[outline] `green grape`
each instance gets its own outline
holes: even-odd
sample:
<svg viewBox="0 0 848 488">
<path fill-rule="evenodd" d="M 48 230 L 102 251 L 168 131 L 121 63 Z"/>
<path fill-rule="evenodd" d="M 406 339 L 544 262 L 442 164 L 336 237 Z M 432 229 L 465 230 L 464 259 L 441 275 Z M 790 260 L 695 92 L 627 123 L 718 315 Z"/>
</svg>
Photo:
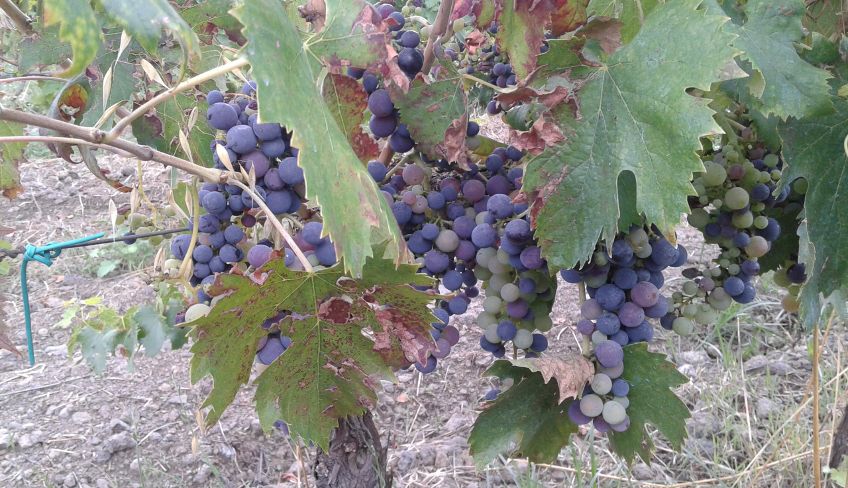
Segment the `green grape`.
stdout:
<svg viewBox="0 0 848 488">
<path fill-rule="evenodd" d="M 723 184 L 727 177 L 727 173 L 725 169 L 722 165 L 707 161 L 704 163 L 706 170 L 702 178 L 704 185 L 711 186 L 719 186 Z"/>
<path fill-rule="evenodd" d="M 775 168 L 780 160 L 776 154 L 767 154 L 763 159 L 764 164 L 768 167 L 771 168 Z"/>
<path fill-rule="evenodd" d="M 642 259 L 646 259 L 651 256 L 652 252 L 652 246 L 646 242 L 644 245 L 634 250 L 634 254 L 638 257 Z"/>
<path fill-rule="evenodd" d="M 623 372 L 624 366 L 623 362 L 618 365 L 614 367 L 610 368 L 606 368 L 601 365 L 597 370 L 598 372 L 603 373 L 610 377 L 611 379 L 615 379 L 620 377 Z"/>
<path fill-rule="evenodd" d="M 479 148 L 482 142 L 481 136 L 477 135 L 466 139 L 466 146 L 467 146 L 469 150 L 474 151 Z"/>
<path fill-rule="evenodd" d="M 603 418 L 607 423 L 612 425 L 620 423 L 624 421 L 627 415 L 624 407 L 620 403 L 613 401 L 609 401 L 604 404 L 602 412 Z"/>
<path fill-rule="evenodd" d="M 682 314 L 687 318 L 691 319 L 695 317 L 699 310 L 698 304 L 691 303 L 684 306 L 682 310 Z"/>
<path fill-rule="evenodd" d="M 684 294 L 689 295 L 687 296 L 692 296 L 696 294 L 698 290 L 698 284 L 693 281 L 688 281 L 683 284 L 682 290 Z"/>
<path fill-rule="evenodd" d="M 602 333 L 601 332 L 596 330 L 592 333 L 591 337 L 592 343 L 596 345 L 604 341 L 608 340 L 607 336 Z"/>
<path fill-rule="evenodd" d="M 717 198 L 717 199 L 712 200 L 711 205 L 715 207 L 716 208 L 721 208 L 723 204 L 723 202 L 722 200 Z"/>
<path fill-rule="evenodd" d="M 506 283 L 501 287 L 500 291 L 500 295 L 502 299 L 506 302 L 513 302 L 517 300 L 520 296 L 520 290 L 515 284 L 511 283 Z"/>
<path fill-rule="evenodd" d="M 488 295 L 483 301 L 482 306 L 484 311 L 493 314 L 495 314 L 499 312 L 502 305 L 502 301 L 499 297 L 495 296 Z"/>
<path fill-rule="evenodd" d="M 783 288 L 786 288 L 792 284 L 787 275 L 786 269 L 782 267 L 774 272 L 773 277 L 775 284 Z"/>
<path fill-rule="evenodd" d="M 465 28 L 465 23 L 464 19 L 460 18 L 454 20 L 452 26 L 453 33 L 454 32 L 458 32 Z"/>
<path fill-rule="evenodd" d="M 607 282 L 607 275 L 590 275 L 585 278 L 586 285 L 592 287 L 597 288 L 603 285 Z"/>
<path fill-rule="evenodd" d="M 510 269 L 508 265 L 501 262 L 499 258 L 496 257 L 495 259 L 490 259 L 488 263 L 488 269 L 494 274 L 502 274 L 507 273 Z"/>
<path fill-rule="evenodd" d="M 780 180 L 782 173 L 780 170 L 773 170 L 771 173 L 771 180 L 776 182 Z"/>
<path fill-rule="evenodd" d="M 602 414 L 604 407 L 604 402 L 598 395 L 592 394 L 587 394 L 580 401 L 580 409 L 583 414 L 589 417 L 596 417 Z"/>
<path fill-rule="evenodd" d="M 723 268 L 725 268 L 730 265 L 730 263 L 729 259 L 725 258 L 723 258 L 718 261 L 719 265 Z"/>
<path fill-rule="evenodd" d="M 765 210 L 765 204 L 762 202 L 757 202 L 751 205 L 751 211 L 754 212 L 759 213 Z"/>
<path fill-rule="evenodd" d="M 708 224 L 710 220 L 710 215 L 703 209 L 700 208 L 692 210 L 687 219 L 690 225 L 699 229 L 703 228 Z"/>
<path fill-rule="evenodd" d="M 625 409 L 629 407 L 630 402 L 628 398 L 626 397 L 613 397 L 612 401 L 618 403 L 624 407 Z"/>
<path fill-rule="evenodd" d="M 710 305 L 706 304 L 701 304 L 697 313 L 694 318 L 695 321 L 702 324 L 710 324 L 715 323 L 718 317 L 716 312 Z"/>
<path fill-rule="evenodd" d="M 549 315 L 536 315 L 534 319 L 533 326 L 541 332 L 545 332 L 550 331 L 553 325 L 553 322 Z"/>
<path fill-rule="evenodd" d="M 723 311 L 730 307 L 732 303 L 732 298 L 721 288 L 715 288 L 710 294 L 707 299 L 708 303 L 713 306 L 713 308 Z"/>
<path fill-rule="evenodd" d="M 484 334 L 485 339 L 490 342 L 496 344 L 501 343 L 502 341 L 497 332 L 498 326 L 497 322 L 496 324 L 491 324 L 487 326 Z"/>
<path fill-rule="evenodd" d="M 486 312 L 481 312 L 477 317 L 476 321 L 477 325 L 484 329 L 488 328 L 490 325 L 499 323 L 496 315 L 492 313 Z"/>
<path fill-rule="evenodd" d="M 767 240 L 761 236 L 753 236 L 750 241 L 748 245 L 745 249 L 746 253 L 751 257 L 756 258 L 763 256 L 768 252 L 769 248 L 769 244 Z"/>
<path fill-rule="evenodd" d="M 501 264 L 508 265 L 510 262 L 510 257 L 508 253 L 501 249 L 499 249 L 496 254 L 497 259 Z"/>
<path fill-rule="evenodd" d="M 628 234 L 627 239 L 634 248 L 642 246 L 648 244 L 649 238 L 645 230 L 641 228 L 636 228 Z"/>
<path fill-rule="evenodd" d="M 704 195 L 699 197 L 699 202 L 701 205 L 705 205 L 709 204 L 710 200 L 708 196 Z"/>
<path fill-rule="evenodd" d="M 531 332 L 525 329 L 519 329 L 513 339 L 513 342 L 516 347 L 520 349 L 528 349 L 532 344 L 533 340 Z"/>
<path fill-rule="evenodd" d="M 611 391 L 612 385 L 612 381 L 608 375 L 601 373 L 599 373 L 594 375 L 591 381 L 591 387 L 594 392 L 599 395 L 605 395 Z"/>
<path fill-rule="evenodd" d="M 727 267 L 728 274 L 733 275 L 738 275 L 740 271 L 740 267 L 738 264 L 734 263 Z"/>
<path fill-rule="evenodd" d="M 797 179 L 792 182 L 792 190 L 800 195 L 806 194 L 808 187 L 808 183 L 806 179 Z"/>
<path fill-rule="evenodd" d="M 493 295 L 499 295 L 501 290 L 507 283 L 511 283 L 511 280 L 508 275 L 504 274 L 495 274 L 490 278 L 488 287 L 486 288 L 487 294 L 491 293 Z"/>
<path fill-rule="evenodd" d="M 672 326 L 673 331 L 678 334 L 682 336 L 687 336 L 693 332 L 695 327 L 693 322 L 689 318 L 683 317 L 678 317 L 673 321 Z"/>
<path fill-rule="evenodd" d="M 490 279 L 493 275 L 489 269 L 485 267 L 479 265 L 474 268 L 474 272 L 477 278 L 482 281 L 486 281 Z"/>
<path fill-rule="evenodd" d="M 749 228 L 753 224 L 754 218 L 753 214 L 749 211 L 741 213 L 737 213 L 733 215 L 732 220 L 734 227 L 741 229 Z"/>
<path fill-rule="evenodd" d="M 608 262 L 608 257 L 605 252 L 603 252 L 599 251 L 594 254 L 593 259 L 594 264 L 598 266 L 605 266 Z"/>
<path fill-rule="evenodd" d="M 725 205 L 732 210 L 739 210 L 745 208 L 749 202 L 749 194 L 744 188 L 738 187 L 734 187 L 725 192 L 724 199 Z"/>
</svg>

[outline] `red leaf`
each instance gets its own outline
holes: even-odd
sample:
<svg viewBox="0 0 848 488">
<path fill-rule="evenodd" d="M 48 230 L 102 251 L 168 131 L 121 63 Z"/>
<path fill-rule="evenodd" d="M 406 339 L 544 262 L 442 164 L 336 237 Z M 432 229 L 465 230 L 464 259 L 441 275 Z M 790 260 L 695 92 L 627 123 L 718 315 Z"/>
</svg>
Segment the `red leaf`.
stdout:
<svg viewBox="0 0 848 488">
<path fill-rule="evenodd" d="M 555 0 L 555 10 L 551 16 L 551 29 L 553 36 L 558 37 L 565 33 L 570 32 L 585 24 L 587 19 L 587 15 L 586 8 L 589 0 Z"/>
<path fill-rule="evenodd" d="M 511 144 L 534 155 L 540 153 L 547 147 L 562 142 L 565 138 L 558 125 L 550 119 L 549 113 L 545 113 L 543 116 L 536 120 L 529 131 L 523 132 L 513 131 L 510 138 Z"/>
<path fill-rule="evenodd" d="M 346 136 L 359 159 L 363 161 L 368 161 L 377 157 L 379 153 L 379 148 L 375 140 L 367 133 L 362 130 L 363 114 L 367 107 L 367 94 L 361 84 L 352 78 L 344 75 L 330 74 L 324 84 L 323 91 L 323 96 L 341 130 Z"/>
</svg>

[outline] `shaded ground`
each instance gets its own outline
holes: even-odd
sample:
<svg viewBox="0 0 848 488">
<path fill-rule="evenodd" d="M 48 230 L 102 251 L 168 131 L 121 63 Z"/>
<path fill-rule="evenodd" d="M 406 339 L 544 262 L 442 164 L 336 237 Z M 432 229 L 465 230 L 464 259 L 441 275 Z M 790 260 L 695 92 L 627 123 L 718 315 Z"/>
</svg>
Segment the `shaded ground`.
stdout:
<svg viewBox="0 0 848 488">
<path fill-rule="evenodd" d="M 483 395 L 492 385 L 480 376 L 492 359 L 477 347 L 478 331 L 473 322 L 474 310 L 460 319 L 461 343 L 431 376 L 401 371 L 398 384 L 385 383 L 375 420 L 390 444 L 390 463 L 400 487 L 582 486 L 684 486 L 714 486 L 811 487 L 811 410 L 807 393 L 811 367 L 804 338 L 791 318 L 780 312 L 777 293 L 766 277 L 758 300 L 687 340 L 661 333 L 652 348 L 670 353 L 692 382 L 678 390 L 693 412 L 684 449 L 677 454 L 659 437 L 657 460 L 650 466 L 639 463 L 630 470 L 607 451 L 606 441 L 583 431 L 561 454 L 557 466 L 538 466 L 507 458 L 483 470 L 474 469 L 465 440 Z M 31 265 L 30 284 L 38 363 L 33 369 L 8 352 L 0 352 L 0 486 L 180 487 L 185 486 L 296 486 L 303 483 L 297 459 L 310 463 L 310 449 L 296 447 L 280 433 L 265 438 L 252 411 L 250 391 L 242 393 L 217 426 L 205 432 L 198 427 L 194 413 L 208 390 L 208 382 L 192 387 L 188 378 L 188 350 L 168 351 L 154 358 L 139 357 L 132 371 L 122 358 L 112 358 L 104 376 L 96 377 L 78 355 L 68 358 L 64 347 L 70 331 L 56 327 L 65 299 L 101 296 L 106 304 L 122 310 L 155 296 L 149 282 L 151 260 L 136 260 L 112 277 L 96 278 L 99 257 L 85 250 L 67 251 L 51 269 L 38 264 Z M 4 200 L 0 225 L 15 228 L 12 241 L 42 243 L 108 230 L 108 201 L 112 197 L 118 205 L 128 202 L 128 196 L 115 193 L 81 169 L 53 159 L 23 165 L 25 193 L 9 206 Z M 842 386 L 844 327 L 835 325 L 827 336 L 828 349 L 822 360 L 822 444 L 828 445 L 833 426 L 833 398 L 839 398 Z M 551 355 L 577 345 L 571 327 L 576 318 L 576 289 L 563 283 L 555 309 Z M 24 344 L 19 284 L 15 273 L 0 278 L 0 319 L 13 329 L 17 344 Z M 152 200 L 162 199 L 167 173 L 154 168 L 145 173 L 146 189 Z M 134 162 L 111 159 L 109 166 L 128 181 L 133 179 Z M 691 245 L 695 259 L 705 259 L 690 230 L 682 230 L 681 241 Z"/>
</svg>

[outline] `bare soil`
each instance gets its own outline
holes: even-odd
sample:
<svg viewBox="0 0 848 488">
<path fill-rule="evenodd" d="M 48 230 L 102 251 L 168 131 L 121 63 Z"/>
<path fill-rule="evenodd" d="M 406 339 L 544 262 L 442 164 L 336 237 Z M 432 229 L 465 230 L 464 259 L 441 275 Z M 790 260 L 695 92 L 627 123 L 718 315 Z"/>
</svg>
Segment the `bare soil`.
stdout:
<svg viewBox="0 0 848 488">
<path fill-rule="evenodd" d="M 504 459 L 484 469 L 475 468 L 466 440 L 483 394 L 495 384 L 481 376 L 492 358 L 476 346 L 480 334 L 473 320 L 478 303 L 457 322 L 463 338 L 453 354 L 430 376 L 400 371 L 396 385 L 385 381 L 374 419 L 389 447 L 389 464 L 398 487 L 576 486 L 700 486 L 779 487 L 811 486 L 811 412 L 807 394 L 811 367 L 804 335 L 793 318 L 780 311 L 776 290 L 765 278 L 759 300 L 737 314 L 684 340 L 660 330 L 652 349 L 669 353 L 692 381 L 677 391 L 693 412 L 684 449 L 676 454 L 659 435 L 657 457 L 653 464 L 637 463 L 630 469 L 609 452 L 606 442 L 583 430 L 552 466 L 533 465 L 521 460 Z M 210 386 L 206 381 L 192 387 L 188 375 L 189 350 L 165 351 L 155 358 L 138 357 L 131 369 L 123 358 L 111 358 L 105 375 L 95 375 L 77 353 L 69 357 L 65 345 L 70 331 L 55 327 L 67 299 L 101 296 L 106 304 L 121 310 L 153 298 L 151 265 L 102 280 L 91 273 L 90 250 L 65 251 L 52 268 L 33 263 L 29 276 L 37 362 L 35 368 L 7 351 L 0 351 L 0 487 L 98 487 L 303 486 L 314 454 L 310 448 L 297 445 L 280 432 L 265 437 L 252 410 L 252 388 L 244 390 L 216 426 L 206 431 L 198 426 L 196 411 Z M 109 230 L 108 201 L 124 204 L 129 199 L 96 180 L 84 169 L 54 159 L 23 164 L 24 193 L 14 202 L 3 201 L 0 225 L 16 229 L 9 239 L 17 243 L 45 243 Z M 841 396 L 843 326 L 830 327 L 822 363 L 821 442 L 827 447 L 839 407 L 833 400 Z M 550 355 L 578 347 L 573 327 L 577 315 L 575 287 L 561 283 L 555 308 Z M 0 278 L 0 317 L 23 352 L 24 341 L 20 286 L 16 272 Z M 153 167 L 145 173 L 145 189 L 151 200 L 164 201 L 167 172 Z M 105 157 L 106 165 L 129 184 L 134 181 L 135 162 Z M 701 261 L 710 258 L 691 229 L 682 228 L 681 239 Z"/>
</svg>

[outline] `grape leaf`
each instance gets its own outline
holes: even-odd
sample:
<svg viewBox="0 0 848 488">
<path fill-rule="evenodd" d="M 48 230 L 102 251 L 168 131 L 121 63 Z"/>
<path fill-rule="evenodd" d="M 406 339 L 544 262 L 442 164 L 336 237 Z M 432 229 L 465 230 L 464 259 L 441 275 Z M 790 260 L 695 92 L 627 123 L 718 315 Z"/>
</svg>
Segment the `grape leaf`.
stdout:
<svg viewBox="0 0 848 488">
<path fill-rule="evenodd" d="M 783 119 L 790 116 L 797 117 L 826 113 L 832 111 L 827 80 L 830 76 L 828 72 L 802 60 L 794 46 L 804 38 L 801 21 L 805 11 L 804 0 L 750 0 L 745 6 L 746 22 L 742 25 L 728 24 L 725 29 L 739 36 L 732 45 L 743 51 L 742 57 L 750 62 L 753 68 L 760 74 L 763 85 L 757 88 L 749 82 L 749 89 L 763 104 L 761 111 L 767 114 L 773 114 Z"/>
<path fill-rule="evenodd" d="M 255 399 L 260 421 L 267 430 L 282 417 L 288 424 L 291 432 L 326 449 L 331 433 L 341 417 L 360 414 L 376 400 L 374 376 L 392 377 L 391 369 L 383 358 L 379 336 L 391 327 L 394 347 L 411 361 L 425 361 L 435 345 L 429 332 L 433 317 L 427 306 L 434 296 L 414 289 L 408 284 L 429 285 L 432 280 L 416 272 L 417 265 L 404 265 L 398 270 L 389 260 L 373 258 L 366 263 L 361 280 L 347 278 L 338 266 L 311 273 L 289 271 L 281 259 L 273 259 L 261 269 L 248 276 L 221 274 L 209 291 L 214 295 L 225 294 L 208 315 L 189 324 L 196 343 L 192 346 L 191 377 L 194 383 L 207 374 L 212 376 L 215 385 L 203 405 L 212 407 L 206 422 L 213 424 L 233 399 L 240 386 L 248 381 L 258 340 L 268 333 L 259 324 L 283 311 L 296 311 L 298 315 L 289 315 L 279 326 L 282 334 L 292 338 L 292 346 L 258 377 Z M 366 326 L 379 338 L 373 341 L 361 333 Z"/>
<path fill-rule="evenodd" d="M 689 409 L 670 389 L 688 382 L 687 378 L 678 371 L 673 363 L 669 362 L 664 354 L 648 352 L 647 343 L 635 343 L 624 348 L 624 371 L 621 377 L 630 383 L 628 414 L 631 423 L 629 429 L 622 433 L 610 432 L 609 436 L 611 449 L 631 464 L 637 454 L 644 462 L 650 462 L 653 444 L 645 426 L 649 423 L 655 426 L 669 441 L 674 449 L 679 450 L 686 436 L 686 419 L 690 417 Z"/>
<path fill-rule="evenodd" d="M 576 398 L 582 391 L 594 374 L 594 365 L 579 352 L 573 351 L 556 357 L 548 357 L 529 359 L 517 359 L 513 361 L 513 365 L 526 368 L 531 371 L 541 373 L 546 384 L 553 380 L 557 382 L 560 404 L 568 398 Z"/>
<path fill-rule="evenodd" d="M 274 121 L 294 130 L 293 145 L 299 148 L 298 163 L 305 172 L 307 198 L 321 208 L 325 229 L 332 238 L 347 268 L 355 275 L 360 274 L 366 258 L 372 255 L 371 243 L 389 242 L 385 255 L 401 262 L 409 260 L 405 243 L 388 204 L 375 183 L 350 146 L 316 88 L 317 73 L 308 59 L 298 33 L 286 15 L 273 0 L 256 0 L 244 4 L 233 12 L 245 26 L 244 33 L 249 41 L 246 53 L 252 64 L 254 77 L 258 85 L 259 115 L 262 121 Z M 351 210 L 359 210 L 358 218 L 351 218 Z"/>
<path fill-rule="evenodd" d="M 134 134 L 140 143 L 145 144 L 167 153 L 182 157 L 187 157 L 197 164 L 209 167 L 213 165 L 209 148 L 214 136 L 214 131 L 205 124 L 206 116 L 206 105 L 197 103 L 194 97 L 183 94 L 179 94 L 167 100 L 158 106 L 155 111 L 147 114 L 133 121 L 132 127 Z M 202 121 L 189 129 L 186 133 L 189 148 L 192 154 L 186 156 L 179 141 L 179 132 L 187 127 L 191 111 L 195 109 L 198 111 L 196 120 Z"/>
<path fill-rule="evenodd" d="M 100 26 L 88 0 L 44 0 L 44 20 L 46 26 L 61 24 L 58 38 L 71 44 L 73 55 L 72 64 L 59 76 L 71 78 L 82 72 L 96 57 L 102 40 Z M 57 64 L 61 60 L 56 60 Z"/>
<path fill-rule="evenodd" d="M 604 17 L 610 17 L 618 19 L 622 21 L 621 36 L 622 43 L 629 43 L 641 29 L 646 17 L 657 7 L 658 3 L 663 3 L 658 0 L 643 0 L 639 1 L 627 0 L 590 0 L 586 9 L 589 15 L 594 15 Z"/>
<path fill-rule="evenodd" d="M 384 61 L 394 54 L 388 40 L 388 31 L 380 16 L 373 7 L 363 0 L 325 0 L 326 22 L 322 29 L 304 43 L 304 50 L 313 55 L 332 68 L 339 68 L 341 60 L 346 60 L 352 65 L 363 69 Z"/>
<path fill-rule="evenodd" d="M 555 9 L 551 16 L 551 30 L 554 36 L 558 37 L 565 33 L 570 32 L 585 24 L 587 18 L 587 12 L 588 0 L 555 0 Z"/>
<path fill-rule="evenodd" d="M 398 89 L 392 90 L 392 98 L 400 113 L 400 121 L 406 125 L 417 145 L 430 159 L 444 158 L 451 162 L 465 163 L 466 148 L 465 143 L 468 118 L 467 107 L 467 100 L 463 87 L 463 80 L 453 69 L 443 66 L 446 70 L 450 69 L 450 74 L 444 78 L 436 80 L 428 84 L 420 77 L 416 77 L 412 82 L 408 92 L 404 93 Z"/>
<path fill-rule="evenodd" d="M 41 29 L 34 35 L 23 38 L 20 43 L 18 68 L 22 72 L 29 72 L 36 68 L 58 64 L 67 59 L 71 58 L 73 53 L 71 46 L 67 43 L 63 42 L 59 39 L 59 28 L 52 27 Z"/>
<path fill-rule="evenodd" d="M 555 460 L 562 447 L 568 443 L 570 435 L 579 429 L 567 416 L 568 403 L 561 404 L 559 400 L 559 389 L 554 381 L 546 383 L 542 374 L 504 360 L 498 360 L 485 373 L 503 379 L 511 378 L 515 381 L 510 388 L 499 395 L 493 403 L 480 413 L 474 424 L 469 437 L 470 450 L 478 467 L 482 468 L 501 454 L 528 458 L 534 462 L 551 462 Z"/>
<path fill-rule="evenodd" d="M 530 2 L 518 0 L 504 0 L 499 18 L 500 25 L 496 37 L 498 47 L 509 56 L 510 62 L 517 77 L 521 80 L 525 79 L 536 67 L 537 58 L 544 40 L 545 27 L 550 24 L 551 16 L 554 6 L 552 1 Z"/>
<path fill-rule="evenodd" d="M 834 96 L 832 101 L 836 111 L 831 115 L 800 119 L 790 119 L 779 126 L 779 132 L 783 140 L 783 155 L 788 164 L 782 180 L 789 183 L 797 178 L 806 178 L 808 185 L 804 205 L 804 218 L 806 222 L 806 239 L 802 239 L 799 256 L 806 267 L 808 278 L 800 295 L 802 316 L 808 325 L 813 325 L 818 318 L 820 307 L 819 296 L 830 297 L 835 291 L 848 287 L 848 248 L 843 244 L 848 237 L 848 214 L 842 210 L 848 203 L 848 194 L 843 190 L 848 183 L 848 157 L 844 150 L 844 142 L 848 132 L 848 101 Z"/>
<path fill-rule="evenodd" d="M 617 191 L 618 174 L 625 171 L 633 172 L 637 182 L 637 211 L 670 235 L 682 214 L 688 211 L 687 196 L 695 193 L 690 181 L 693 172 L 702 171 L 704 167 L 696 154 L 699 137 L 720 131 L 705 100 L 688 96 L 686 89 L 696 87 L 706 90 L 722 68 L 736 52 L 728 46 L 733 37 L 720 29 L 726 18 L 695 11 L 698 0 L 683 0 L 658 7 L 647 17 L 640 33 L 591 73 L 577 96 L 581 118 L 575 119 L 569 111 L 561 110 L 558 116 L 566 141 L 545 151 L 528 162 L 524 190 L 537 192 L 531 213 L 540 244 L 549 263 L 556 268 L 570 268 L 591 254 L 598 236 L 610 242 L 616 233 L 619 214 Z M 667 25 L 679 25 L 680 29 L 668 30 Z M 706 51 L 712 54 L 706 59 L 700 54 Z"/>
<path fill-rule="evenodd" d="M 379 155 L 380 150 L 375 140 L 362 129 L 363 115 L 367 107 L 368 96 L 361 84 L 351 77 L 343 75 L 331 74 L 324 80 L 323 91 L 324 100 L 342 132 L 346 135 L 348 141 L 360 160 L 367 161 L 374 159 Z"/>
<path fill-rule="evenodd" d="M 135 0 L 100 0 L 104 9 L 115 21 L 126 29 L 148 52 L 153 53 L 157 52 L 162 29 L 166 29 L 176 36 L 182 48 L 185 61 L 198 59 L 200 55 L 200 43 L 196 33 L 190 27 L 166 0 L 150 0 L 142 2 Z"/>
<path fill-rule="evenodd" d="M 205 42 L 212 43 L 214 40 L 214 34 L 220 29 L 225 31 L 228 37 L 232 40 L 236 40 L 240 37 L 241 25 L 228 11 L 232 6 L 233 0 L 208 0 L 180 9 L 180 15 L 203 40 Z"/>
<path fill-rule="evenodd" d="M 806 10 L 806 14 L 803 21 L 804 27 L 811 31 L 815 31 L 829 38 L 837 34 L 845 34 L 848 30 L 848 10 L 845 9 L 843 1 L 837 0 L 827 0 L 823 1 L 810 2 Z"/>
<path fill-rule="evenodd" d="M 70 356 L 78 346 L 83 357 L 97 373 L 104 371 L 109 354 L 114 353 L 119 346 L 124 348 L 124 352 L 131 362 L 138 345 L 138 324 L 133 318 L 138 310 L 136 306 L 129 310 L 122 316 L 112 309 L 104 307 L 96 307 L 93 311 L 80 316 L 82 323 L 73 330 L 66 347 Z"/>
<path fill-rule="evenodd" d="M 20 184 L 20 180 L 19 165 L 24 158 L 24 150 L 27 144 L 25 143 L 5 143 L 0 145 L 0 189 L 6 198 L 12 199 L 18 196 L 23 190 Z M 6 121 L 0 121 L 0 136 L 5 137 L 19 136 L 23 135 L 24 130 L 24 126 L 20 124 Z"/>
</svg>

